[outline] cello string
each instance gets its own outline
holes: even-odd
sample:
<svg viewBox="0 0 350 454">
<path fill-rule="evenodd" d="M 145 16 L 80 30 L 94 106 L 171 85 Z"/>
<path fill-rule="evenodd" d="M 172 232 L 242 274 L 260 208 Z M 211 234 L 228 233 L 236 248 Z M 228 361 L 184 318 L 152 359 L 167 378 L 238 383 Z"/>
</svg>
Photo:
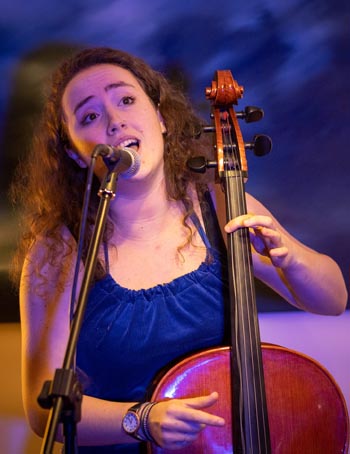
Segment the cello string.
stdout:
<svg viewBox="0 0 350 454">
<path fill-rule="evenodd" d="M 229 238 L 230 242 L 230 249 L 231 253 L 230 257 L 231 263 L 229 264 L 233 273 L 232 283 L 234 287 L 234 293 L 235 297 L 234 306 L 234 330 L 236 353 L 237 372 L 239 375 L 239 412 L 240 434 L 243 452 L 246 452 L 246 435 L 244 420 L 244 408 L 246 408 L 244 401 L 245 392 L 244 391 L 244 378 L 247 374 L 246 368 L 247 366 L 246 362 L 242 362 L 241 350 L 239 347 L 240 332 L 238 327 L 243 326 L 243 320 L 239 319 L 242 317 L 242 310 L 240 307 L 241 300 L 237 278 L 237 267 L 235 266 L 234 247 L 234 234 L 231 234 Z M 233 194 L 238 191 L 232 191 L 232 178 L 230 174 L 232 171 L 232 160 L 229 151 L 234 149 L 229 147 L 232 142 L 229 131 L 229 124 L 227 120 L 227 113 L 222 113 L 222 127 L 223 141 L 225 145 L 224 150 L 225 154 L 224 165 L 224 174 L 226 185 L 227 208 L 228 212 L 228 219 L 232 219 L 235 215 L 233 206 Z"/>
<path fill-rule="evenodd" d="M 246 415 L 247 423 L 246 425 L 249 430 L 250 447 L 252 446 L 251 417 L 251 410 L 255 411 L 255 418 L 258 419 L 258 399 L 259 397 L 260 409 L 264 400 L 263 395 L 261 358 L 259 354 L 260 342 L 256 311 L 249 304 L 245 304 L 247 323 L 242 323 L 242 319 L 240 325 L 243 331 L 243 341 L 245 352 L 249 343 L 249 356 L 245 355 L 246 361 L 251 364 L 245 364 L 244 371 L 245 371 L 244 382 L 241 381 L 241 385 L 246 384 L 246 399 L 249 403 L 245 406 L 248 411 Z M 235 185 L 235 189 L 232 189 L 232 183 L 227 193 L 229 200 L 228 206 L 232 207 L 231 192 L 236 194 L 238 207 L 238 212 L 234 215 L 247 214 L 244 186 L 244 182 L 243 173 L 241 169 L 241 161 L 239 152 L 238 133 L 232 118 L 230 124 L 228 120 L 228 115 L 226 112 L 226 118 L 223 129 L 226 147 L 226 157 L 230 149 L 233 155 L 233 159 L 228 157 L 226 159 L 225 169 L 230 168 L 237 174 L 234 178 Z M 243 242 L 235 243 L 236 257 L 240 262 L 236 269 L 236 273 L 238 282 L 243 283 L 245 288 L 245 294 L 238 284 L 236 291 L 239 301 L 235 303 L 240 305 L 240 319 L 244 318 L 243 296 L 246 295 L 254 296 L 254 282 L 252 278 L 251 261 L 251 255 L 249 236 L 249 229 L 245 229 L 239 233 L 245 237 Z M 255 397 L 254 401 L 253 410 L 251 407 L 250 387 L 248 382 L 247 369 L 252 370 L 253 377 L 257 373 L 259 377 L 258 387 L 254 379 L 252 383 L 253 386 L 253 393 Z M 257 431 L 259 446 L 261 445 L 261 437 L 259 424 L 255 424 Z M 229 132 L 233 128 L 236 133 L 237 146 L 234 146 L 232 138 L 234 134 Z M 263 425 L 266 431 L 265 413 L 263 410 Z M 238 244 L 243 247 L 237 254 L 237 248 Z M 225 172 L 228 181 L 232 181 Z M 231 220 L 233 213 L 229 213 Z M 265 436 L 265 447 L 267 450 L 266 441 Z M 231 117 L 235 113 L 232 111 Z M 257 361 L 257 366 L 255 363 L 255 358 Z"/>
<path fill-rule="evenodd" d="M 254 393 L 259 399 L 259 406 L 257 398 L 254 400 L 255 406 L 255 412 L 257 416 L 259 409 L 262 410 L 262 421 L 260 417 L 259 420 L 263 427 L 263 432 L 265 444 L 266 452 L 268 452 L 268 441 L 267 437 L 268 431 L 268 426 L 266 418 L 266 406 L 264 382 L 262 360 L 260 339 L 258 317 L 255 299 L 255 289 L 252 270 L 252 265 L 251 248 L 249 234 L 249 229 L 245 229 L 245 233 L 247 236 L 246 241 L 243 242 L 243 248 L 246 259 L 243 262 L 243 267 L 246 267 L 245 274 L 249 279 L 242 280 L 248 287 L 251 304 L 245 305 L 248 309 L 248 323 L 249 329 L 252 367 L 254 376 L 258 372 L 259 381 L 254 380 L 254 384 L 257 388 L 254 386 Z M 244 185 L 244 176 L 242 170 L 243 155 L 239 153 L 236 158 L 239 167 L 240 177 L 236 179 L 239 188 L 238 193 L 240 200 L 240 205 L 244 213 L 247 213 Z M 239 141 L 242 147 L 244 147 L 243 139 L 240 132 L 236 116 L 231 108 L 233 125 L 236 132 L 236 136 L 240 134 L 240 140 L 237 139 L 237 145 Z M 259 442 L 261 441 L 260 426 L 258 423 L 257 428 L 259 432 Z M 240 152 L 238 146 L 236 151 Z M 244 154 L 245 147 L 242 151 Z"/>
<path fill-rule="evenodd" d="M 233 307 L 234 311 L 234 331 L 235 341 L 232 347 L 235 346 L 235 352 L 230 354 L 235 354 L 236 367 L 239 378 L 238 382 L 239 386 L 238 395 L 239 427 L 239 432 L 240 434 L 243 453 L 245 453 L 245 433 L 243 423 L 244 406 L 242 384 L 242 360 L 238 346 L 239 342 L 238 338 L 239 334 L 238 328 L 239 324 L 237 319 L 240 312 L 237 307 L 238 302 L 236 297 L 235 299 L 235 303 Z M 224 148 L 224 171 L 225 193 L 227 201 L 226 206 L 228 220 L 233 218 L 231 193 L 231 188 L 229 187 L 228 166 L 229 166 L 227 154 L 227 149 Z M 232 243 L 233 239 L 232 235 L 228 235 L 229 247 L 228 252 L 232 251 L 228 258 L 230 261 L 228 264 L 231 270 L 235 270 Z M 222 134 L 223 143 L 227 142 L 224 123 L 221 113 L 217 113 L 220 117 L 221 130 L 217 132 Z M 237 295 L 237 288 L 235 279 L 233 277 L 232 282 L 234 295 Z M 231 332 L 232 330 L 232 321 L 231 323 Z M 232 419 L 232 425 L 235 423 Z M 233 394 L 231 398 L 235 398 Z M 232 303 L 231 308 L 232 310 Z"/>
<path fill-rule="evenodd" d="M 250 372 L 255 367 L 252 363 L 252 345 L 250 320 L 249 311 L 250 306 L 246 304 L 245 296 L 247 296 L 247 278 L 246 260 L 244 254 L 244 249 L 245 241 L 238 241 L 237 236 L 246 236 L 246 231 L 241 229 L 236 235 L 235 247 L 238 264 L 236 266 L 236 270 L 238 286 L 241 318 L 241 322 L 240 326 L 243 331 L 242 339 L 244 343 L 243 350 L 245 353 L 244 357 L 245 365 L 245 374 L 243 384 L 246 386 L 245 395 L 246 400 L 245 405 L 245 427 L 248 434 L 247 439 L 248 443 L 246 448 L 250 451 L 253 442 L 252 433 L 253 424 L 252 423 L 252 411 L 256 410 L 251 404 L 256 401 L 256 397 L 255 382 L 250 383 L 253 385 L 252 396 L 249 381 Z M 234 161 L 234 169 L 235 175 L 234 180 L 235 189 L 234 193 L 237 200 L 236 215 L 244 214 L 242 202 L 242 193 L 239 155 L 237 153 L 239 150 L 237 139 L 237 147 L 231 148 L 235 152 Z"/>
<path fill-rule="evenodd" d="M 250 297 L 251 304 L 247 304 L 246 307 L 248 310 L 248 321 L 250 341 L 251 357 L 250 356 L 253 373 L 253 377 L 257 373 L 260 380 L 254 380 L 254 391 L 255 397 L 254 401 L 255 405 L 255 414 L 257 418 L 258 416 L 259 409 L 264 411 L 264 391 L 261 359 L 260 350 L 260 338 L 258 328 L 258 323 L 257 312 L 255 302 L 255 290 L 252 269 L 250 240 L 249 235 L 249 229 L 245 229 L 246 241 L 243 242 L 243 248 L 246 259 L 243 262 L 243 267 L 245 267 L 245 276 L 249 278 L 242 280 L 248 288 L 246 290 Z M 240 177 L 236 180 L 239 187 L 238 196 L 240 199 L 240 205 L 245 214 L 247 212 L 244 185 L 244 177 L 241 166 L 239 167 Z M 263 434 L 266 434 L 267 425 L 265 419 L 265 412 L 262 411 L 263 419 L 259 418 L 259 422 L 263 424 Z M 257 424 L 258 436 L 259 443 L 261 445 L 262 437 L 260 424 Z M 241 164 L 243 159 L 239 160 L 237 155 L 237 162 Z M 244 146 L 242 137 L 241 139 L 241 146 Z M 266 443 L 266 436 L 265 439 L 265 448 L 267 448 Z M 236 124 L 238 119 L 234 118 Z"/>
</svg>

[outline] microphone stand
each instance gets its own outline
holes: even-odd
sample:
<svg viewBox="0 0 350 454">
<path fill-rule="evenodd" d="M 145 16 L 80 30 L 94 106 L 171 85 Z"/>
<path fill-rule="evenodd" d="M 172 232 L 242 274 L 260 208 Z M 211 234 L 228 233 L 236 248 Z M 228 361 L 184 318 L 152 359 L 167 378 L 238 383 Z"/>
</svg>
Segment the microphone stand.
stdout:
<svg viewBox="0 0 350 454">
<path fill-rule="evenodd" d="M 110 203 L 115 196 L 118 176 L 124 169 L 118 172 L 117 165 L 113 170 L 109 169 L 98 194 L 101 198 L 97 213 L 95 225 L 86 260 L 84 273 L 74 318 L 72 322 L 63 364 L 61 369 L 56 369 L 53 381 L 46 381 L 38 398 L 38 402 L 42 407 L 50 410 L 42 445 L 41 454 L 51 454 L 54 446 L 58 425 L 63 422 L 64 442 L 64 454 L 77 453 L 77 430 L 76 426 L 81 418 L 81 405 L 83 394 L 81 385 L 78 381 L 73 368 L 77 344 L 85 310 L 90 286 L 94 273 L 97 257 L 105 226 Z"/>
</svg>

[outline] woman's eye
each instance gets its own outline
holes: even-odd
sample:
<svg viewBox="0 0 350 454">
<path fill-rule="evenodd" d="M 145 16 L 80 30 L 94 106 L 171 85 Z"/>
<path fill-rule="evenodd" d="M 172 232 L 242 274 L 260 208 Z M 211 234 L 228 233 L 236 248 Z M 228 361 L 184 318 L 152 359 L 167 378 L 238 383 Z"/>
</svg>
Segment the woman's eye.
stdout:
<svg viewBox="0 0 350 454">
<path fill-rule="evenodd" d="M 121 99 L 120 103 L 123 105 L 129 105 L 134 103 L 135 102 L 135 98 L 131 96 L 125 96 Z"/>
<path fill-rule="evenodd" d="M 83 118 L 82 122 L 84 125 L 87 124 L 91 123 L 93 121 L 97 118 L 98 118 L 98 114 L 94 113 L 90 113 L 86 115 Z"/>
</svg>

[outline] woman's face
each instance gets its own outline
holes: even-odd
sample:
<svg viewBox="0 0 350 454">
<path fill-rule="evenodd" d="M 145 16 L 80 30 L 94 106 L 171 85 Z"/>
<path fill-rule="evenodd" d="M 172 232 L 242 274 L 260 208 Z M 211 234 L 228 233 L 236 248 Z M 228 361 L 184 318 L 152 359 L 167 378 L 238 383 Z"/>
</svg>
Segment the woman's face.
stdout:
<svg viewBox="0 0 350 454">
<path fill-rule="evenodd" d="M 110 64 L 102 64 L 93 66 L 78 73 L 67 85 L 62 100 L 63 113 L 72 150 L 67 150 L 68 154 L 82 166 L 89 164 L 92 151 L 97 144 L 105 144 L 117 147 L 131 147 L 139 153 L 141 160 L 141 167 L 139 171 L 133 178 L 139 178 L 151 172 L 163 171 L 163 157 L 164 147 L 163 134 L 166 130 L 160 114 L 144 91 L 140 84 L 133 74 L 121 67 Z M 97 175 L 102 176 L 105 172 L 105 165 L 101 161 L 96 168 Z"/>
</svg>

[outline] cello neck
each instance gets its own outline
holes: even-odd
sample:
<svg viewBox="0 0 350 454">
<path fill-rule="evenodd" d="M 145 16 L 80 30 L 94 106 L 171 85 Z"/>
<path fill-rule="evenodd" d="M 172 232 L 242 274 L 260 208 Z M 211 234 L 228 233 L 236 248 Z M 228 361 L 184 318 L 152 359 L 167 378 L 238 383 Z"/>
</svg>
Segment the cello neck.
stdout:
<svg viewBox="0 0 350 454">
<path fill-rule="evenodd" d="M 231 368 L 232 398 L 233 406 L 232 410 L 233 422 L 233 444 L 235 448 L 235 453 L 256 454 L 270 454 L 271 450 L 263 370 L 259 327 L 255 295 L 255 290 L 249 234 L 248 228 L 244 228 L 228 235 L 228 261 L 231 307 Z M 246 208 L 245 195 L 243 191 L 239 193 L 238 188 L 243 188 L 244 182 L 241 172 L 229 171 L 225 179 L 226 205 L 228 216 L 228 220 L 242 214 L 246 214 Z"/>
</svg>

